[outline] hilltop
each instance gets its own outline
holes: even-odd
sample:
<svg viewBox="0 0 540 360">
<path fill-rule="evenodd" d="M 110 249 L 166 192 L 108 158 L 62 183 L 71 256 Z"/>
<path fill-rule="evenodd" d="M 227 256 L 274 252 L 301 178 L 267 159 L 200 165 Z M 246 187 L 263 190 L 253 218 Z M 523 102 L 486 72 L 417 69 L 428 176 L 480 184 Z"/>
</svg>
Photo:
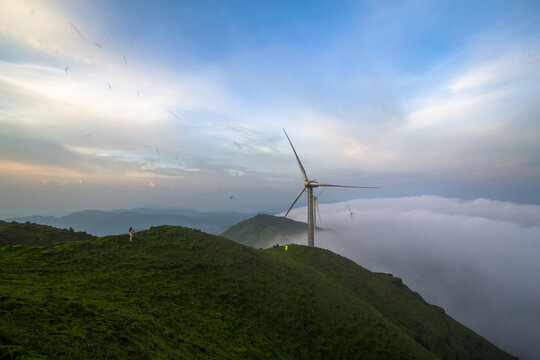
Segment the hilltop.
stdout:
<svg viewBox="0 0 540 360">
<path fill-rule="evenodd" d="M 512 359 L 512 357 L 445 314 L 441 308 L 428 304 L 393 275 L 373 273 L 347 259 L 323 249 L 294 245 L 264 250 L 257 250 L 224 238 L 177 226 L 161 226 L 137 233 L 131 243 L 126 235 L 108 236 L 80 241 L 64 240 L 65 233 L 49 234 L 56 239 L 38 246 L 21 244 L 0 247 L 0 267 L 3 280 L 0 284 L 0 358 L 20 357 L 72 359 L 121 358 L 137 359 L 160 358 L 191 359 L 195 358 L 226 359 Z M 14 224 L 4 224 L 0 229 L 0 239 L 20 229 Z"/>
<path fill-rule="evenodd" d="M 236 242 L 256 248 L 267 247 L 274 243 L 281 241 L 288 242 L 287 240 L 307 232 L 307 223 L 296 221 L 286 218 L 282 222 L 282 217 L 278 217 L 265 214 L 258 214 L 258 215 L 242 221 L 232 226 L 222 233 L 221 235 Z"/>
<path fill-rule="evenodd" d="M 8 223 L 0 220 L 0 246 L 21 244 L 28 245 L 50 245 L 57 241 L 82 241 L 91 239 L 95 237 L 85 232 L 76 232 L 72 229 L 60 229 L 50 226 L 39 225 L 32 223 L 20 223 L 14 222 Z"/>
</svg>

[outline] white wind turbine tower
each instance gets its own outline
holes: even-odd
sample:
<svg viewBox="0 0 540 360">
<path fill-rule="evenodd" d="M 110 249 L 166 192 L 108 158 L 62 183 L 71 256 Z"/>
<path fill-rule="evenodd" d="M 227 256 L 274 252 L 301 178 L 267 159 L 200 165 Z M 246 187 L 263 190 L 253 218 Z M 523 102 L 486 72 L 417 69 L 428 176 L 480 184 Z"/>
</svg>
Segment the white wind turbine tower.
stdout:
<svg viewBox="0 0 540 360">
<path fill-rule="evenodd" d="M 377 188 L 379 187 L 359 186 L 353 186 L 339 185 L 327 184 L 319 183 L 315 181 L 308 180 L 308 178 L 301 162 L 296 152 L 292 143 L 285 130 L 283 130 L 292 148 L 298 163 L 301 172 L 304 179 L 304 184 L 301 190 L 284 216 L 283 215 L 282 221 L 283 221 L 306 189 L 308 193 L 308 205 L 307 209 L 308 225 L 308 246 L 314 246 L 314 225 L 315 221 L 314 216 L 314 203 L 313 188 L 322 187 L 333 187 L 356 188 Z"/>
</svg>

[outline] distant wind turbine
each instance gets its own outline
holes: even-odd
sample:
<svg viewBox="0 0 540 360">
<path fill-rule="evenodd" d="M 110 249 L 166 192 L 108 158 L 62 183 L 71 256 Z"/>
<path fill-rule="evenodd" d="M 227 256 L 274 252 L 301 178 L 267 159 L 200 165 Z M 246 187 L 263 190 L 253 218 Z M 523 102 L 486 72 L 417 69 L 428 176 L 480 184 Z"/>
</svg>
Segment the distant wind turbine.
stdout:
<svg viewBox="0 0 540 360">
<path fill-rule="evenodd" d="M 319 183 L 315 181 L 308 180 L 306 173 L 302 164 L 298 156 L 292 143 L 285 130 L 283 130 L 292 148 L 298 163 L 301 172 L 304 179 L 304 184 L 301 190 L 284 216 L 283 215 L 282 221 L 283 221 L 306 189 L 308 193 L 308 205 L 307 209 L 308 225 L 308 246 L 314 246 L 314 203 L 313 188 L 320 187 L 332 187 L 355 188 L 378 188 L 380 187 L 362 186 L 358 186 L 336 185 Z"/>
<path fill-rule="evenodd" d="M 350 213 L 350 214 L 352 220 L 353 215 L 358 215 L 358 213 L 353 212 L 349 206 L 347 202 L 345 202 L 346 205 Z"/>
<path fill-rule="evenodd" d="M 326 188 L 323 188 L 319 194 L 318 196 L 313 196 L 314 204 L 316 212 L 319 217 L 319 222 L 321 222 L 321 217 L 319 208 L 318 203 L 318 199 L 322 193 L 323 193 Z M 314 216 L 314 227 L 316 230 L 317 225 L 316 216 Z"/>
</svg>

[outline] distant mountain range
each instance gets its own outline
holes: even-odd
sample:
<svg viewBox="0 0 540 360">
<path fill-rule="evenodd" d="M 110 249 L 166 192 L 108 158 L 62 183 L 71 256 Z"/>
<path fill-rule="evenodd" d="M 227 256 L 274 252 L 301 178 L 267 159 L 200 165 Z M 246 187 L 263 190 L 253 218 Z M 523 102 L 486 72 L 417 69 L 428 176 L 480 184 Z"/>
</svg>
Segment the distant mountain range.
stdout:
<svg viewBox="0 0 540 360">
<path fill-rule="evenodd" d="M 99 237 L 28 223 L 7 223 L 0 221 L 0 359 L 325 359 L 516 359 L 447 315 L 442 308 L 430 305 L 392 274 L 374 273 L 343 257 L 324 249 L 295 245 L 258 250 L 221 237 L 178 226 L 160 226 L 139 232 L 132 243 L 123 235 Z"/>
<path fill-rule="evenodd" d="M 85 210 L 61 217 L 47 216 L 32 216 L 9 219 L 8 221 L 27 222 L 67 229 L 71 228 L 76 231 L 83 231 L 98 236 L 127 233 L 131 226 L 136 231 L 147 229 L 152 226 L 165 225 L 176 225 L 199 229 L 210 234 L 219 234 L 232 225 L 253 215 L 239 212 L 199 212 L 188 209 L 162 209 L 136 208 L 138 209 L 105 211 L 95 210 Z"/>
</svg>

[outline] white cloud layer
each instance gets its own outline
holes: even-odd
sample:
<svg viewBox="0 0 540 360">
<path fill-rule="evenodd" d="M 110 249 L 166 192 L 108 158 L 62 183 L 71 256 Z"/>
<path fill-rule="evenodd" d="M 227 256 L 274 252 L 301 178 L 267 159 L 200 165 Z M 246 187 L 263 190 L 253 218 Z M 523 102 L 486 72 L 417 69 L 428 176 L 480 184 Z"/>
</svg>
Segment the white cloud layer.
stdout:
<svg viewBox="0 0 540 360">
<path fill-rule="evenodd" d="M 481 199 L 469 201 L 431 196 L 420 197 L 352 200 L 348 202 L 354 214 L 352 218 L 345 203 L 319 204 L 323 222 L 317 225 L 330 230 L 316 233 L 315 246 L 326 248 L 351 259 L 373 271 L 391 273 L 402 278 L 411 289 L 420 293 L 426 301 L 443 307 L 452 317 L 471 328 L 503 349 L 524 359 L 535 359 L 540 350 L 538 323 L 540 316 L 540 263 L 537 258 L 540 253 L 540 206 L 518 204 Z M 305 207 L 292 210 L 290 218 L 306 221 L 306 211 Z M 297 239 L 299 243 L 305 244 L 307 239 Z"/>
</svg>

